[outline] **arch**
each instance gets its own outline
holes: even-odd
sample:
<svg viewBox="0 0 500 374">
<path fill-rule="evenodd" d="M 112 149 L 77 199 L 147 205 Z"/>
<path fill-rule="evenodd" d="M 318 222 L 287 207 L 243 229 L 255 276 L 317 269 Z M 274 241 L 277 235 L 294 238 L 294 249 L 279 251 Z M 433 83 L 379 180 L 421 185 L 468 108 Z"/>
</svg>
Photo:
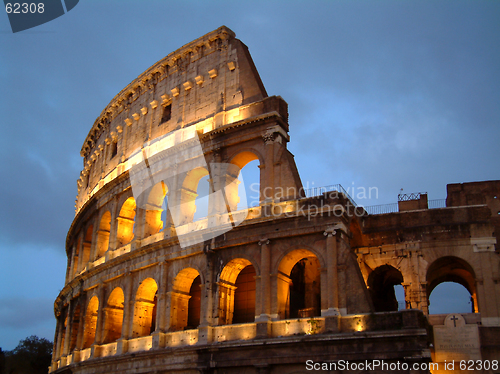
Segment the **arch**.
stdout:
<svg viewBox="0 0 500 374">
<path fill-rule="evenodd" d="M 234 310 L 232 323 L 243 323 L 254 322 L 255 318 L 256 290 L 256 281 L 255 283 L 256 272 L 253 265 L 248 265 L 241 270 L 236 279 L 235 286 L 236 288 L 234 296 Z"/>
<path fill-rule="evenodd" d="M 209 214 L 210 202 L 210 175 L 208 174 L 200 178 L 197 187 L 196 192 L 195 205 L 195 209 L 193 217 L 193 221 L 195 221 L 206 218 Z"/>
<path fill-rule="evenodd" d="M 477 294 L 475 280 L 475 273 L 472 267 L 463 259 L 453 256 L 446 256 L 436 260 L 428 267 L 426 279 L 427 279 L 427 295 L 428 301 L 430 295 L 436 286 L 444 282 L 454 282 L 460 284 L 465 287 L 471 296 L 475 313 L 479 312 L 477 300 Z"/>
<path fill-rule="evenodd" d="M 262 195 L 261 190 L 261 175 L 259 166 L 262 165 L 262 159 L 258 153 L 253 150 L 244 149 L 232 157 L 229 163 L 232 164 L 228 167 L 225 185 L 225 193 L 228 204 L 231 211 L 240 210 L 249 207 L 248 196 L 255 197 L 250 205 L 254 205 L 255 201 L 259 203 Z M 259 196 L 253 196 L 252 192 L 257 191 Z M 257 165 L 257 173 L 251 171 Z"/>
<path fill-rule="evenodd" d="M 104 310 L 104 324 L 103 339 L 102 343 L 105 344 L 113 342 L 117 340 L 121 337 L 123 320 L 124 306 L 124 295 L 123 290 L 119 287 L 115 287 L 108 298 L 106 306 Z"/>
<path fill-rule="evenodd" d="M 429 314 L 439 314 L 462 313 L 474 313 L 474 303 L 470 293 L 464 286 L 455 282 L 449 282 L 445 281 L 437 285 L 429 295 Z M 438 301 L 435 304 L 434 301 Z"/>
<path fill-rule="evenodd" d="M 107 210 L 102 216 L 99 225 L 97 236 L 97 254 L 96 259 L 100 258 L 100 257 L 104 256 L 109 247 L 110 228 L 111 224 L 111 213 Z"/>
<path fill-rule="evenodd" d="M 145 278 L 140 284 L 136 293 L 134 307 L 134 311 L 132 333 L 132 338 L 150 335 L 156 328 L 157 294 L 158 288 L 156 281 L 151 278 Z"/>
<path fill-rule="evenodd" d="M 162 181 L 153 186 L 150 192 L 146 203 L 145 218 L 145 228 L 144 237 L 148 237 L 157 233 L 161 231 L 164 227 L 164 223 L 162 220 L 162 216 L 163 206 L 164 200 L 168 192 L 168 188 L 166 184 Z"/>
<path fill-rule="evenodd" d="M 319 316 L 321 311 L 321 264 L 319 258 L 310 250 L 301 248 L 293 250 L 286 254 L 281 260 L 279 264 L 277 281 L 278 301 L 278 313 L 281 318 L 295 318 Z"/>
<path fill-rule="evenodd" d="M 376 268 L 369 274 L 367 282 L 368 287 L 373 303 L 376 312 L 398 311 L 399 307 L 395 292 L 394 286 L 402 284 L 404 280 L 402 273 L 391 265 L 386 264 Z"/>
<path fill-rule="evenodd" d="M 94 342 L 96 333 L 97 320 L 99 304 L 98 296 L 93 296 L 87 306 L 84 322 L 84 327 L 83 344 L 82 349 L 90 348 Z"/>
<path fill-rule="evenodd" d="M 185 268 L 178 273 L 174 280 L 170 303 L 171 308 L 170 325 L 170 330 L 175 331 L 183 330 L 188 327 L 195 328 L 199 325 L 200 317 L 200 312 L 199 303 L 190 302 L 193 297 L 200 298 L 201 300 L 201 277 L 199 271 L 193 268 Z M 195 289 L 196 284 L 198 284 L 198 290 Z"/>
<path fill-rule="evenodd" d="M 182 225 L 193 221 L 194 216 L 196 209 L 196 202 L 198 186 L 201 179 L 209 174 L 207 169 L 203 167 L 197 167 L 187 173 L 183 181 L 182 186 L 180 200 L 179 213 L 180 215 L 176 221 Z"/>
<path fill-rule="evenodd" d="M 219 325 L 223 325 L 235 323 L 251 322 L 255 319 L 248 316 L 255 316 L 255 268 L 249 260 L 242 258 L 238 258 L 230 261 L 226 264 L 221 272 L 218 283 L 219 317 Z M 234 321 L 235 305 L 235 300 L 238 298 L 239 303 L 237 317 Z M 239 284 L 243 287 L 238 293 L 237 282 L 241 273 L 242 275 Z M 242 272 L 247 268 L 246 272 Z"/>
<path fill-rule="evenodd" d="M 250 148 L 246 148 L 240 150 L 230 158 L 229 162 L 237 166 L 240 170 L 250 162 L 254 160 L 259 160 L 259 162 L 262 166 L 264 163 L 264 159 L 259 152 L 254 149 Z"/>
<path fill-rule="evenodd" d="M 136 211 L 136 203 L 134 197 L 129 197 L 123 204 L 120 210 L 119 215 L 117 218 L 117 247 L 121 247 L 127 244 L 133 240 L 134 236 L 134 227 Z"/>
</svg>

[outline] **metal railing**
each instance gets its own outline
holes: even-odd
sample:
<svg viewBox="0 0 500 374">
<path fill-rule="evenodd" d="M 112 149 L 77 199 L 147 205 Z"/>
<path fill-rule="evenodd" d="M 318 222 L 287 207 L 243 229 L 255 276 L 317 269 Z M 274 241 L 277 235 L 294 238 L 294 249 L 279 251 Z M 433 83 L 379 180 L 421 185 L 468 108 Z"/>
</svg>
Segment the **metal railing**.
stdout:
<svg viewBox="0 0 500 374">
<path fill-rule="evenodd" d="M 349 200 L 350 201 L 352 205 L 357 206 L 357 204 L 342 186 L 343 185 L 337 184 L 332 185 L 319 187 L 315 187 L 307 189 L 304 189 L 305 195 L 307 197 L 315 197 L 320 196 L 325 193 L 332 192 L 336 192 L 344 194 Z"/>
<path fill-rule="evenodd" d="M 398 203 L 393 203 L 389 204 L 377 205 L 363 207 L 368 214 L 372 215 L 381 214 L 394 213 L 399 211 L 398 207 Z"/>
<path fill-rule="evenodd" d="M 304 190 L 306 198 L 317 197 L 329 192 L 336 192 L 344 194 L 355 207 L 358 206 L 352 198 L 342 186 L 341 184 L 335 184 L 326 186 L 309 188 Z M 359 206 L 364 209 L 368 214 L 373 215 L 393 213 L 399 212 L 399 208 L 398 203 L 389 203 L 391 204 L 386 204 L 367 206 Z M 446 199 L 437 199 L 433 200 L 428 200 L 428 209 L 437 209 L 446 207 Z M 418 200 L 423 193 L 414 193 L 410 194 L 398 194 L 398 201 Z"/>
<path fill-rule="evenodd" d="M 364 207 L 365 211 L 369 214 L 374 215 L 380 214 L 395 213 L 399 212 L 398 203 L 393 203 L 389 204 L 377 205 L 372 206 L 368 206 Z M 446 199 L 437 199 L 433 200 L 428 200 L 428 209 L 433 209 L 446 208 Z"/>
</svg>

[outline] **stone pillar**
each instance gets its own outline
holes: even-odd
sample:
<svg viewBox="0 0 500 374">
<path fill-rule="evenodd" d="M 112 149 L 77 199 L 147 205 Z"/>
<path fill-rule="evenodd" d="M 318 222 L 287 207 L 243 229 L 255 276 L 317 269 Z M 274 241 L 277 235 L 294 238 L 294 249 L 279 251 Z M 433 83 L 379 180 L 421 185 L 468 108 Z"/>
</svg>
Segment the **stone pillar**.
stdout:
<svg viewBox="0 0 500 374">
<path fill-rule="evenodd" d="M 213 339 L 212 335 L 213 329 L 212 324 L 213 326 L 214 291 L 213 287 L 214 283 L 214 274 L 213 263 L 210 257 L 210 253 L 206 254 L 207 270 L 204 279 L 204 284 L 201 284 L 200 323 L 198 330 L 199 332 L 199 337 L 198 342 L 201 344 L 207 344 L 211 343 Z"/>
<path fill-rule="evenodd" d="M 157 296 L 157 309 L 155 325 L 156 326 L 155 330 L 152 335 L 153 337 L 153 349 L 163 348 L 165 344 L 164 334 L 168 331 L 169 325 L 167 325 L 169 318 L 167 318 L 166 313 L 167 308 L 168 302 L 167 293 L 168 271 L 168 265 L 167 261 L 160 262 L 160 268 L 159 273 L 160 273 L 158 289 Z"/>
<path fill-rule="evenodd" d="M 136 204 L 136 213 L 134 221 L 135 221 L 134 230 L 134 238 L 132 242 L 132 250 L 140 247 L 140 242 L 144 237 L 146 220 L 145 217 L 146 210 L 145 208 L 145 204 L 140 204 L 142 205 Z M 138 207 L 141 206 L 141 208 Z"/>
<path fill-rule="evenodd" d="M 270 320 L 271 314 L 271 260 L 270 241 L 267 239 L 261 239 L 258 243 L 261 248 L 261 280 L 260 282 L 261 308 L 259 320 Z"/>
<path fill-rule="evenodd" d="M 69 354 L 69 350 L 72 332 L 72 325 L 74 309 L 74 304 L 75 303 L 70 300 L 67 311 L 66 324 L 65 334 L 64 341 L 64 346 L 62 352 L 62 356 L 66 356 Z"/>
<path fill-rule="evenodd" d="M 109 240 L 108 252 L 111 251 L 115 250 L 117 247 L 117 236 L 118 222 L 117 218 L 119 213 L 118 208 L 117 200 L 118 198 L 116 195 L 111 206 L 110 212 L 111 214 L 110 231 Z"/>
<path fill-rule="evenodd" d="M 192 296 L 173 291 L 168 293 L 170 300 L 171 313 L 170 326 L 170 331 L 182 331 L 187 326 L 188 314 L 188 310 L 189 300 Z"/>
<path fill-rule="evenodd" d="M 99 220 L 96 220 L 93 224 L 93 228 L 92 237 L 90 245 L 89 255 L 88 262 L 92 262 L 96 260 L 98 247 L 97 245 L 98 239 L 99 226 L 100 224 Z M 85 263 L 84 266 L 86 265 Z"/>
<path fill-rule="evenodd" d="M 84 241 L 84 237 L 85 233 L 83 231 L 79 233 L 77 243 L 78 261 L 76 267 L 76 274 L 74 275 L 77 275 L 82 271 L 83 267 L 83 260 L 84 254 L 83 256 Z"/>
<path fill-rule="evenodd" d="M 74 352 L 74 357 L 73 362 L 80 362 L 80 356 L 79 351 L 82 349 L 84 337 L 85 321 L 86 310 L 85 306 L 87 305 L 87 294 L 81 293 L 79 298 L 80 310 L 80 314 L 78 324 L 78 329 L 75 349 Z"/>
<path fill-rule="evenodd" d="M 328 228 L 324 233 L 326 237 L 326 247 L 327 269 L 327 306 L 327 310 L 322 312 L 322 316 L 336 316 L 340 315 L 339 308 L 339 300 L 338 277 L 338 255 L 336 235 L 336 230 L 332 228 Z"/>
<path fill-rule="evenodd" d="M 271 334 L 271 268 L 271 262 L 270 241 L 267 239 L 261 239 L 258 244 L 261 246 L 261 274 L 260 285 L 261 307 L 260 316 L 256 319 L 257 325 L 256 327 L 257 331 L 257 337 L 262 338 L 268 338 Z"/>
<path fill-rule="evenodd" d="M 134 286 L 134 279 L 133 274 L 129 272 L 127 275 L 126 286 L 124 297 L 124 306 L 121 337 L 117 342 L 117 354 L 121 354 L 126 353 L 128 348 L 127 341 L 131 338 L 133 329 L 134 310 L 135 298 L 133 294 Z"/>
<path fill-rule="evenodd" d="M 105 315 L 104 310 L 106 306 L 106 302 L 105 298 L 106 292 L 106 287 L 104 284 L 100 284 L 99 287 L 98 292 L 99 306 L 97 315 L 96 330 L 95 335 L 94 342 L 91 346 L 91 358 L 98 357 L 98 352 L 95 352 L 95 346 L 101 344 L 104 331 L 103 332 L 104 326 L 104 319 Z"/>
<path fill-rule="evenodd" d="M 263 135 L 263 140 L 265 144 L 265 167 L 260 171 L 263 171 L 263 178 L 261 178 L 260 193 L 260 203 L 268 204 L 274 201 L 275 192 L 274 157 L 275 133 L 267 133 Z"/>
<path fill-rule="evenodd" d="M 56 362 L 61 356 L 61 345 L 63 337 L 64 323 L 64 318 L 62 322 L 61 319 L 62 315 L 60 315 L 57 321 L 57 325 L 56 332 L 57 330 L 56 336 L 56 340 L 54 346 L 54 350 L 53 357 Z"/>
<path fill-rule="evenodd" d="M 321 309 L 321 316 L 325 317 L 325 330 L 331 332 L 339 332 L 339 326 L 340 311 L 339 306 L 339 288 L 338 261 L 337 232 L 334 227 L 330 227 L 325 230 L 324 235 L 326 237 L 325 244 L 326 260 L 327 264 L 326 275 L 327 284 L 326 287 L 322 287 L 322 293 L 321 297 L 322 303 L 322 308 L 325 304 L 323 301 L 326 296 L 326 310 Z"/>
<path fill-rule="evenodd" d="M 75 243 L 73 246 L 71 262 L 70 279 L 69 277 L 68 282 L 75 278 L 77 271 L 79 255 L 78 250 L 79 249 L 77 245 L 78 244 L 78 240 L 76 245 Z"/>
<path fill-rule="evenodd" d="M 72 263 L 74 248 L 74 246 L 72 246 L 70 252 L 70 253 L 67 259 L 67 266 L 65 278 L 65 284 L 69 283 L 71 276 L 70 276 L 72 268 Z"/>
</svg>

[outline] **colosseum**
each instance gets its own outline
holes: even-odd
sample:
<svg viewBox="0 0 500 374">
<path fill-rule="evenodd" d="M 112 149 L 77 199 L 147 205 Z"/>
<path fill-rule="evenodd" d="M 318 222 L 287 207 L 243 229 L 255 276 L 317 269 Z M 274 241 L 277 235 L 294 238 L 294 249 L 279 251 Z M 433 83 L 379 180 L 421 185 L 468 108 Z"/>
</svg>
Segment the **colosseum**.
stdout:
<svg viewBox="0 0 500 374">
<path fill-rule="evenodd" d="M 50 373 L 303 373 L 312 371 L 351 372 L 449 373 L 461 371 L 460 362 L 471 362 L 477 372 L 498 373 L 500 352 L 500 257 L 496 245 L 500 232 L 500 181 L 449 184 L 445 201 L 428 200 L 425 193 L 401 195 L 395 205 L 371 208 L 359 207 L 340 185 L 304 190 L 292 153 L 288 152 L 289 133 L 287 104 L 280 96 L 268 96 L 246 46 L 224 25 L 175 51 L 149 68 L 114 97 L 92 126 L 81 150 L 84 167 L 79 177 L 75 216 L 65 241 L 68 261 L 65 285 L 55 301 L 56 331 Z M 429 295 L 438 284 L 449 281 L 459 283 L 469 291 L 472 303 L 471 313 L 429 314 Z M 251 205 L 245 195 L 245 170 L 252 165 L 258 173 L 257 202 Z M 400 284 L 404 289 L 404 305 L 399 305 L 393 288 Z M 200 184 L 208 185 L 206 194 L 200 193 Z"/>
</svg>

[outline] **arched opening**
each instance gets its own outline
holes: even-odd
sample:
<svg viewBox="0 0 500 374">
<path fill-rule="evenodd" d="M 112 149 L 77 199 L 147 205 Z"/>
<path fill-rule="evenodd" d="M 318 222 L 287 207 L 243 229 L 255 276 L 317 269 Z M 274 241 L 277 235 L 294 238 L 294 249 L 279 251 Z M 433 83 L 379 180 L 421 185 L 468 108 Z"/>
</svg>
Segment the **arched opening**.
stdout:
<svg viewBox="0 0 500 374">
<path fill-rule="evenodd" d="M 198 327 L 200 323 L 201 299 L 201 278 L 199 274 L 193 281 L 189 293 L 190 297 L 188 303 L 188 321 L 186 329 L 194 329 Z"/>
<path fill-rule="evenodd" d="M 398 311 L 403 310 L 407 309 L 406 308 L 405 291 L 403 286 L 401 285 L 395 285 L 394 288 L 396 298 L 398 305 Z"/>
<path fill-rule="evenodd" d="M 97 296 L 93 296 L 90 301 L 87 307 L 86 314 L 85 312 L 84 328 L 83 345 L 83 349 L 90 348 L 93 343 L 94 343 L 96 331 L 99 302 Z"/>
<path fill-rule="evenodd" d="M 164 208 L 163 206 L 168 190 L 167 185 L 162 181 L 153 186 L 149 194 L 146 205 L 145 218 L 145 228 L 144 237 L 148 237 L 157 233 L 163 230 L 164 224 L 167 221 L 162 221 L 162 213 Z"/>
<path fill-rule="evenodd" d="M 132 338 L 150 335 L 155 330 L 156 326 L 157 295 L 158 288 L 156 282 L 151 278 L 146 278 L 139 286 L 135 297 L 134 310 L 132 336 Z"/>
<path fill-rule="evenodd" d="M 235 156 L 231 161 L 231 165 L 228 169 L 227 174 L 225 192 L 229 207 L 233 211 L 240 210 L 259 205 L 261 193 L 260 188 L 260 162 L 258 156 L 249 151 L 243 151 Z"/>
<path fill-rule="evenodd" d="M 168 203 L 168 193 L 167 193 L 164 198 L 162 204 L 161 209 L 161 213 L 162 229 L 161 227 L 160 232 L 164 232 L 165 228 L 169 227 L 169 220 L 171 225 L 171 217 L 169 216 Z"/>
<path fill-rule="evenodd" d="M 71 335 L 70 340 L 69 351 L 70 353 L 74 351 L 76 347 L 78 333 L 80 317 L 80 305 L 78 304 L 75 308 L 73 314 L 73 316 L 71 322 Z"/>
<path fill-rule="evenodd" d="M 171 305 L 170 328 L 173 331 L 177 331 L 189 328 L 195 328 L 199 326 L 200 317 L 201 287 L 200 289 L 201 282 L 200 275 L 198 271 L 192 268 L 187 268 L 180 271 L 175 278 L 171 294 L 170 307 Z M 196 299 L 190 303 L 192 298 Z"/>
<path fill-rule="evenodd" d="M 453 282 L 443 282 L 436 286 L 431 293 L 429 297 L 429 314 L 439 314 L 462 313 L 475 313 L 474 307 L 475 309 L 474 301 L 469 291 L 461 284 Z"/>
<path fill-rule="evenodd" d="M 98 231 L 97 236 L 97 254 L 96 259 L 104 256 L 109 247 L 110 226 L 111 224 L 111 213 L 107 210 L 103 215 L 100 222 Z"/>
<path fill-rule="evenodd" d="M 205 218 L 208 214 L 208 205 L 209 193 L 205 196 L 201 196 L 197 199 L 198 195 L 197 191 L 201 181 L 204 177 L 208 176 L 208 170 L 202 167 L 198 167 L 188 172 L 185 178 L 182 186 L 179 210 L 179 216 L 176 221 L 181 225 L 192 222 L 199 207 L 200 212 L 198 212 L 197 218 L 203 218 L 199 216 L 204 215 Z M 206 189 L 206 184 L 202 183 L 200 191 Z M 206 210 L 203 209 L 206 204 Z"/>
<path fill-rule="evenodd" d="M 463 286 L 469 294 L 467 303 L 470 302 L 468 310 L 478 314 L 479 311 L 477 301 L 477 297 L 474 272 L 471 266 L 465 261 L 459 258 L 451 256 L 447 256 L 437 260 L 430 265 L 427 272 L 427 294 L 429 302 L 429 313 L 432 310 L 442 310 L 440 303 L 433 297 L 434 304 L 431 308 L 430 301 L 430 296 L 438 285 L 443 284 L 444 289 L 451 289 L 450 282 Z M 458 288 L 458 294 L 448 293 L 448 296 L 452 298 L 451 305 L 455 305 L 459 308 L 465 308 L 463 300 L 468 298 L 461 292 L 461 288 Z M 457 309 L 451 312 L 459 312 Z M 458 306 L 462 303 L 462 307 Z M 464 296 L 459 296 L 461 294 Z"/>
<path fill-rule="evenodd" d="M 319 316 L 321 312 L 321 268 L 319 260 L 310 250 L 300 249 L 291 252 L 282 259 L 279 267 L 278 280 L 278 311 L 280 318 L 304 318 L 308 317 Z"/>
<path fill-rule="evenodd" d="M 225 325 L 235 323 L 253 322 L 255 317 L 255 270 L 251 262 L 245 259 L 239 258 L 230 261 L 224 268 L 221 273 L 218 285 L 219 315 L 219 325 Z M 239 292 L 237 283 L 242 287 Z"/>
<path fill-rule="evenodd" d="M 210 179 L 209 175 L 207 174 L 200 179 L 197 186 L 196 193 L 197 195 L 195 201 L 195 210 L 193 218 L 193 222 L 207 217 L 209 213 Z"/>
<path fill-rule="evenodd" d="M 121 288 L 118 287 L 113 290 L 108 299 L 106 306 L 104 310 L 104 323 L 103 340 L 103 344 L 111 343 L 117 340 L 121 337 L 122 329 L 124 306 L 124 296 L 123 292 Z"/>
<path fill-rule="evenodd" d="M 117 248 L 121 247 L 127 244 L 133 240 L 134 236 L 134 222 L 136 211 L 136 205 L 134 197 L 129 197 L 123 204 L 118 217 L 117 218 Z"/>
<path fill-rule="evenodd" d="M 94 225 L 90 225 L 87 229 L 84 238 L 83 244 L 81 268 L 80 271 L 82 271 L 90 260 L 90 255 L 92 242 L 93 226 Z"/>
<path fill-rule="evenodd" d="M 378 267 L 369 274 L 368 279 L 368 288 L 373 302 L 374 308 L 376 312 L 397 311 L 400 309 L 397 297 L 396 296 L 395 286 L 403 284 L 403 277 L 400 271 L 390 265 L 386 264 Z"/>
<path fill-rule="evenodd" d="M 255 306 L 256 286 L 255 279 L 256 273 L 254 268 L 252 265 L 248 265 L 239 273 L 235 283 L 234 308 L 232 324 L 254 322 L 255 318 Z"/>
</svg>

